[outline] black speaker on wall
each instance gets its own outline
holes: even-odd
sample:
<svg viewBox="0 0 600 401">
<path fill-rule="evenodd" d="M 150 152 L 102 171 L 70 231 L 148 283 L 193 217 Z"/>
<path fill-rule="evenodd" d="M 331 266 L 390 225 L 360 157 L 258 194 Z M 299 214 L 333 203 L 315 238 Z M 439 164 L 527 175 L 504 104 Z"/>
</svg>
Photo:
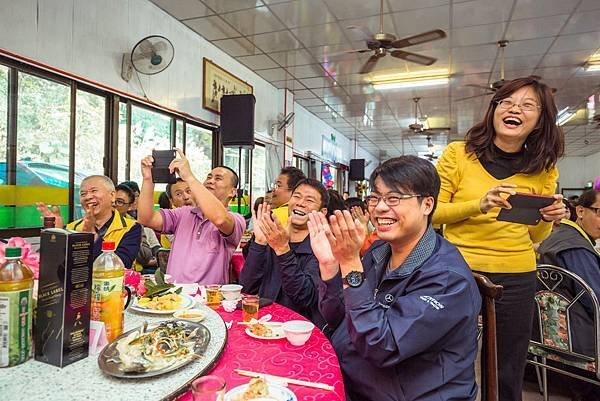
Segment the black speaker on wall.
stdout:
<svg viewBox="0 0 600 401">
<path fill-rule="evenodd" d="M 365 179 L 365 159 L 351 159 L 350 162 L 349 176 L 349 180 L 354 181 L 361 181 Z"/>
<path fill-rule="evenodd" d="M 220 101 L 220 108 L 221 114 L 220 123 L 221 141 L 223 147 L 235 147 L 254 148 L 254 120 L 255 98 L 253 94 L 244 94 L 242 95 L 223 95 Z"/>
</svg>

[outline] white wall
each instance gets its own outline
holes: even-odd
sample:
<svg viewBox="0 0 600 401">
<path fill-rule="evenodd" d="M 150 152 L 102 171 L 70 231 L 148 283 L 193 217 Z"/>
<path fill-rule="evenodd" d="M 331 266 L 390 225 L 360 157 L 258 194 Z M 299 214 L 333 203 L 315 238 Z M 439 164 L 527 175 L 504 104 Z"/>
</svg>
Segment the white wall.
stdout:
<svg viewBox="0 0 600 401">
<path fill-rule="evenodd" d="M 142 96 L 142 92 L 135 76 L 128 84 L 120 77 L 122 53 L 130 51 L 135 44 L 145 36 L 156 34 L 165 36 L 174 44 L 175 57 L 168 69 L 157 75 L 139 77 L 149 99 L 164 106 L 184 112 L 201 119 L 218 124 L 218 115 L 202 108 L 202 58 L 207 57 L 225 69 L 253 85 L 256 98 L 255 129 L 259 135 L 267 136 L 270 124 L 283 109 L 284 93 L 208 42 L 147 0 L 3 0 L 0 16 L 0 48 L 131 94 Z M 294 147 L 300 152 L 312 151 L 321 154 L 321 136 L 334 132 L 342 149 L 343 159 L 347 160 L 353 157 L 353 148 L 344 136 L 294 102 L 295 126 L 291 127 L 295 140 Z M 376 157 L 365 152 L 361 152 L 373 165 L 377 163 Z M 277 147 L 278 153 L 283 154 L 283 145 Z"/>
<path fill-rule="evenodd" d="M 600 176 L 600 153 L 598 153 L 593 155 L 584 157 L 566 157 L 560 160 L 557 165 L 560 175 L 559 180 L 560 188 L 584 188 L 585 184 L 590 181 L 593 181 L 595 177 Z"/>
</svg>

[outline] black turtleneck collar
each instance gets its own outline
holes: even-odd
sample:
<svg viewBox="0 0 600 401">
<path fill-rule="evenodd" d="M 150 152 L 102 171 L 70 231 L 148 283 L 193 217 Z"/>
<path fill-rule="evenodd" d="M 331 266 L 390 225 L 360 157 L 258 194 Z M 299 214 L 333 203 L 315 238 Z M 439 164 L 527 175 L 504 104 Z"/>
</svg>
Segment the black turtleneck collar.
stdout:
<svg viewBox="0 0 600 401">
<path fill-rule="evenodd" d="M 480 161 L 485 170 L 498 180 L 502 180 L 518 173 L 522 170 L 525 152 L 524 148 L 517 152 L 505 152 L 494 144 L 493 145 L 494 153 L 495 155 L 494 160 L 489 161 L 481 160 Z"/>
</svg>

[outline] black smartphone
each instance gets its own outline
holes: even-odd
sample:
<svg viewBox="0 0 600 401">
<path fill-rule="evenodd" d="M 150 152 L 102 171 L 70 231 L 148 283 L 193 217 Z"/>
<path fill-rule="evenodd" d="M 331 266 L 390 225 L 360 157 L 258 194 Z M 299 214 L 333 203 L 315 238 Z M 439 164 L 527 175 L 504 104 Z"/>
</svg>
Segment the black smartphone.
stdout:
<svg viewBox="0 0 600 401">
<path fill-rule="evenodd" d="M 538 210 L 554 203 L 556 199 L 552 196 L 526 193 L 516 193 L 518 194 L 508 196 L 507 200 L 511 205 L 512 209 L 501 209 L 497 217 L 497 220 L 529 225 L 534 225 L 538 224 L 542 217 L 540 211 Z"/>
<path fill-rule="evenodd" d="M 169 173 L 169 167 L 170 163 L 175 159 L 176 155 L 176 150 L 173 149 L 169 150 L 152 150 L 152 156 L 154 160 L 152 171 L 152 177 L 154 183 L 171 183 L 171 184 L 176 182 L 176 177 L 175 173 Z"/>
</svg>

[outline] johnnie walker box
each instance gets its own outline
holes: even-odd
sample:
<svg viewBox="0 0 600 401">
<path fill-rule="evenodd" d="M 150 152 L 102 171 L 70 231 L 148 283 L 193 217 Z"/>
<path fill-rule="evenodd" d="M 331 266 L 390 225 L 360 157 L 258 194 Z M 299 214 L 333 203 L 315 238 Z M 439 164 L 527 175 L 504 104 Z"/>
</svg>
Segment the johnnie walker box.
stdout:
<svg viewBox="0 0 600 401">
<path fill-rule="evenodd" d="M 60 229 L 47 229 L 41 231 L 39 282 L 34 341 L 36 360 L 60 367 L 66 366 L 88 356 L 91 293 L 94 234 Z"/>
</svg>

